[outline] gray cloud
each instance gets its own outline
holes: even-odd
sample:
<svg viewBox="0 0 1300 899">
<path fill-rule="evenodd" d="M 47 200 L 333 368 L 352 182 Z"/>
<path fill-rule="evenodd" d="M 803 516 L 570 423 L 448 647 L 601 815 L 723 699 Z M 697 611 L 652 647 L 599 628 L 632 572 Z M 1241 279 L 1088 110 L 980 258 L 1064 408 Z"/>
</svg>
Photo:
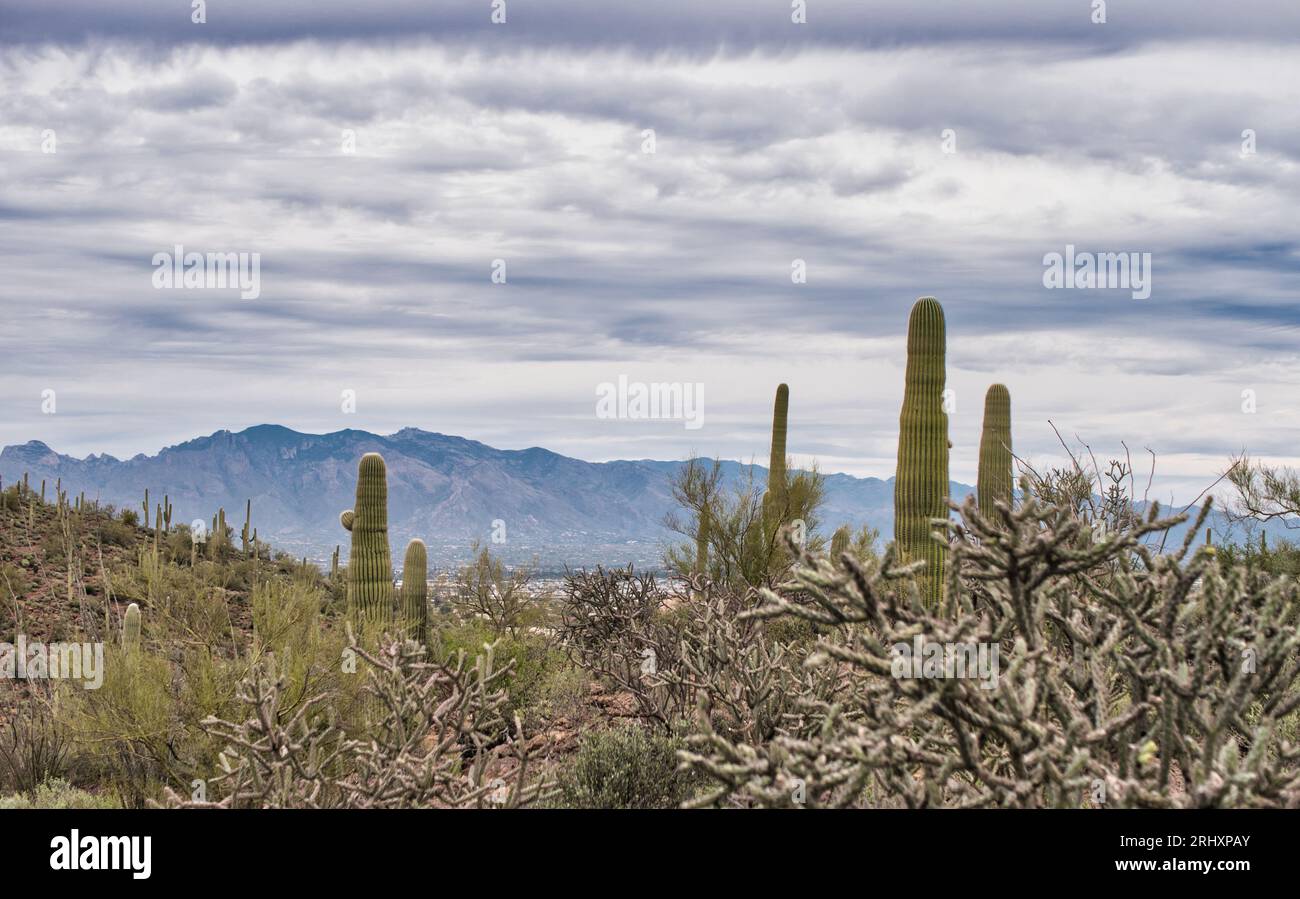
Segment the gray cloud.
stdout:
<svg viewBox="0 0 1300 899">
<path fill-rule="evenodd" d="M 0 332 L 0 444 L 41 437 L 63 451 L 133 454 L 214 430 L 271 421 L 307 429 L 428 427 L 510 447 L 538 445 L 587 457 L 763 456 L 772 388 L 783 379 L 793 387 L 793 452 L 821 457 L 823 469 L 887 475 L 892 466 L 907 308 L 918 294 L 939 295 L 948 313 L 950 378 L 958 393 L 953 477 L 972 479 L 981 395 L 990 380 L 1006 380 L 1016 400 L 1018 449 L 1041 460 L 1060 456 L 1048 418 L 1115 452 L 1121 440 L 1162 450 L 1171 489 L 1196 493 L 1241 445 L 1284 455 L 1298 438 L 1295 277 L 1300 266 L 1300 72 L 1290 3 L 1218 18 L 1165 3 L 1111 4 L 1107 26 L 1087 23 L 1087 4 L 1042 4 L 1026 15 L 1005 4 L 882 4 L 867 17 L 841 4 L 811 2 L 807 32 L 788 24 L 788 3 L 634 7 L 510 4 L 506 30 L 485 25 L 487 5 L 388 4 L 361 17 L 348 6 L 220 3 L 202 27 L 137 4 L 76 6 L 57 21 L 34 4 L 12 3 L 0 56 L 0 310 L 8 326 Z M 619 376 L 706 383 L 706 428 L 693 433 L 670 421 L 643 427 L 594 419 L 594 385 Z M 150 258 L 179 243 L 191 250 L 260 252 L 263 295 L 152 289 Z M 1154 296 L 1134 301 L 1127 291 L 1044 290 L 1042 256 L 1065 247 L 1153 254 Z M 58 414 L 40 415 L 40 390 L 59 390 Z M 340 390 L 358 390 L 358 415 L 340 415 Z M 1258 155 L 1241 157 L 1241 131 L 1257 132 Z M 1244 389 L 1259 393 L 1258 414 L 1239 411 Z M 508 284 L 488 280 L 494 259 L 507 261 Z M 791 283 L 793 260 L 807 263 L 808 283 Z M 952 128 L 958 152 L 944 154 L 939 135 Z M 40 152 L 45 130 L 56 133 L 57 153 Z M 656 153 L 643 154 L 644 129 L 655 130 Z"/>
</svg>

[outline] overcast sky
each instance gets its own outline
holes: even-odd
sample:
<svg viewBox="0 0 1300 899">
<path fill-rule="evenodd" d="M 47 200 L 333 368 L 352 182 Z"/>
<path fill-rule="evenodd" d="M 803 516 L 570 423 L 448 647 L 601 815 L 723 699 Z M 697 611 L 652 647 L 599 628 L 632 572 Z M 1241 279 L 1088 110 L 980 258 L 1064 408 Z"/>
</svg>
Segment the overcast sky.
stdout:
<svg viewBox="0 0 1300 899">
<path fill-rule="evenodd" d="M 1191 500 L 1239 449 L 1292 463 L 1300 451 L 1300 3 L 1113 0 L 1097 25 L 1092 1 L 807 3 L 807 24 L 792 24 L 789 0 L 630 3 L 506 0 L 506 23 L 492 24 L 492 0 L 348 3 L 211 0 L 197 25 L 188 2 L 2 0 L 0 41 L 0 445 L 40 438 L 62 453 L 145 454 L 201 434 L 269 422 L 309 431 L 422 427 L 513 449 L 537 445 L 582 458 L 765 457 L 772 395 L 779 381 L 791 384 L 790 452 L 827 470 L 890 477 L 894 466 L 908 308 L 919 295 L 937 295 L 947 311 L 953 478 L 974 481 L 983 390 L 996 380 L 1011 388 L 1016 451 L 1041 465 L 1063 458 L 1050 422 L 1101 457 L 1158 452 L 1156 494 Z M 634 381 L 704 384 L 703 426 L 597 418 L 596 386 L 623 375 Z M 188 251 L 260 253 L 261 291 L 154 289 L 152 257 L 180 244 Z M 1151 253 L 1151 297 L 1120 289 L 1045 289 L 1043 257 L 1072 245 L 1080 252 Z M 792 261 L 806 262 L 807 284 L 791 283 Z M 341 391 L 356 391 L 356 413 L 342 412 Z M 490 280 L 496 259 L 505 260 L 506 284 Z M 42 412 L 43 390 L 54 390 L 55 414 Z"/>
</svg>

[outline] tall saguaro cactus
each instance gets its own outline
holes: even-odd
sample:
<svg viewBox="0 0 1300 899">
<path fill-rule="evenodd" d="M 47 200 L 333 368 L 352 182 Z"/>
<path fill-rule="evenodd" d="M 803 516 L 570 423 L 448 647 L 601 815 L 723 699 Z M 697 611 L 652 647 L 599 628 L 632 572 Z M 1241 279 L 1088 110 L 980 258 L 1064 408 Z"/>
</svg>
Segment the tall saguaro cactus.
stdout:
<svg viewBox="0 0 1300 899">
<path fill-rule="evenodd" d="M 424 644 L 427 636 L 427 554 L 425 545 L 421 539 L 413 539 L 409 543 L 405 553 L 401 594 L 401 606 L 402 626 L 407 637 Z"/>
<path fill-rule="evenodd" d="M 986 393 L 980 446 L 977 488 L 978 509 L 986 516 L 993 514 L 996 502 L 1001 501 L 1011 506 L 1013 493 L 1011 420 L 1011 403 L 1008 389 L 1003 384 L 992 384 Z"/>
<path fill-rule="evenodd" d="M 895 487 L 894 530 L 896 547 L 906 562 L 924 560 L 927 564 L 923 574 L 924 600 L 932 609 L 939 606 L 942 595 L 946 547 L 932 537 L 935 532 L 933 519 L 947 519 L 949 457 L 948 420 L 942 405 L 946 378 L 945 360 L 946 346 L 944 313 L 939 303 L 934 297 L 922 297 L 913 306 L 909 320 L 904 398 L 900 418 L 900 430 Z"/>
<path fill-rule="evenodd" d="M 768 490 L 774 501 L 784 498 L 786 486 L 786 449 L 789 401 L 789 386 L 782 382 L 777 388 L 774 405 L 770 454 Z"/>
<path fill-rule="evenodd" d="M 763 530 L 761 535 L 765 543 L 770 546 L 776 543 L 776 532 L 786 511 L 787 489 L 786 454 L 789 396 L 789 387 L 782 382 L 777 389 L 774 404 L 770 452 L 768 486 L 763 496 L 761 509 Z"/>
<path fill-rule="evenodd" d="M 380 630 L 390 622 L 392 609 L 392 570 L 388 534 L 386 468 L 383 458 L 377 453 L 367 453 L 360 459 L 354 509 L 343 512 L 340 516 L 341 525 L 351 533 L 351 553 L 348 565 L 348 609 L 360 630 Z"/>
</svg>

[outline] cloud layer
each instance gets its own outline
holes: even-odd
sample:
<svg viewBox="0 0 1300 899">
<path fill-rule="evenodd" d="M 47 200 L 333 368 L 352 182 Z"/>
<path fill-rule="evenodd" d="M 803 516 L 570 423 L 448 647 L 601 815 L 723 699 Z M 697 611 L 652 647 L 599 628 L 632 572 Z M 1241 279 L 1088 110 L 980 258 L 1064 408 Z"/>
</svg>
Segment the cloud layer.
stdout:
<svg viewBox="0 0 1300 899">
<path fill-rule="evenodd" d="M 42 438 L 61 451 L 133 454 L 221 428 L 273 421 L 306 430 L 428 428 L 508 447 L 538 445 L 585 458 L 764 455 L 771 396 L 778 381 L 791 383 L 791 451 L 828 469 L 887 476 L 893 467 L 907 310 L 917 295 L 937 295 L 947 308 L 955 479 L 973 479 L 983 391 L 994 380 L 1011 387 L 1019 452 L 1044 465 L 1063 458 L 1049 419 L 1070 440 L 1076 433 L 1100 455 L 1159 453 L 1157 491 L 1191 500 L 1237 449 L 1287 459 L 1297 444 L 1297 274 L 1300 267 L 1300 16 L 1292 4 L 1249 4 L 1230 19 L 1160 3 L 1110 4 L 1107 25 L 1092 25 L 1086 3 L 1043 4 L 1029 17 L 1004 4 L 883 4 L 869 15 L 848 5 L 810 2 L 807 27 L 789 24 L 789 3 L 667 5 L 610 12 L 607 4 L 510 4 L 507 25 L 488 24 L 489 4 L 389 4 L 362 20 L 342 6 L 226 3 L 208 3 L 208 25 L 161 17 L 155 4 L 83 5 L 55 19 L 42 3 L 11 3 L 0 61 L 0 376 L 0 444 Z M 1153 296 L 1135 301 L 1127 290 L 1045 290 L 1042 257 L 1070 244 L 1083 251 L 1151 253 Z M 705 426 L 598 419 L 596 385 L 618 379 L 705 384 Z M 254 301 L 227 290 L 154 290 L 150 259 L 180 244 L 190 251 L 260 253 L 262 291 Z M 356 390 L 356 414 L 341 412 L 341 391 Z M 56 391 L 57 413 L 41 414 L 45 389 Z M 794 260 L 806 263 L 807 284 L 791 283 Z M 493 260 L 505 260 L 506 284 L 492 283 Z"/>
</svg>

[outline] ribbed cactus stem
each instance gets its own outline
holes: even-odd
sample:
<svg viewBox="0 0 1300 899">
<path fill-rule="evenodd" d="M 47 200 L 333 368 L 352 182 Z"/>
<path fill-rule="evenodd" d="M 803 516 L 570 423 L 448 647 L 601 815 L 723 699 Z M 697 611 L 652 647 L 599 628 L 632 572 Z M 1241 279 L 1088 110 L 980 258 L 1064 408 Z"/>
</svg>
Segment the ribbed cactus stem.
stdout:
<svg viewBox="0 0 1300 899">
<path fill-rule="evenodd" d="M 850 538 L 850 529 L 848 525 L 843 525 L 833 533 L 831 544 L 831 560 L 838 561 L 844 553 L 848 550 Z"/>
<path fill-rule="evenodd" d="M 774 405 L 770 453 L 768 491 L 775 498 L 783 498 L 786 486 L 786 451 L 789 399 L 789 387 L 783 383 L 777 387 Z"/>
<path fill-rule="evenodd" d="M 405 553 L 402 577 L 401 605 L 404 630 L 408 638 L 425 644 L 427 633 L 427 554 L 425 544 L 420 539 L 413 539 L 408 545 Z"/>
<path fill-rule="evenodd" d="M 912 309 L 909 321 L 904 397 L 900 418 L 900 430 L 895 488 L 895 545 L 902 558 L 909 562 L 923 560 L 927 563 L 922 573 L 923 599 L 930 608 L 938 608 L 942 595 L 946 546 L 932 537 L 936 532 L 933 520 L 947 518 L 949 455 L 948 422 L 943 406 L 943 395 L 946 379 L 945 361 L 946 345 L 944 313 L 939 302 L 930 296 L 918 300 Z"/>
<path fill-rule="evenodd" d="M 139 606 L 135 603 L 131 603 L 127 608 L 124 615 L 122 627 L 122 638 L 123 648 L 128 652 L 135 652 L 139 648 L 141 640 L 141 614 Z"/>
<path fill-rule="evenodd" d="M 377 631 L 390 623 L 392 608 L 392 573 L 390 549 L 388 537 L 386 467 L 382 456 L 376 453 L 367 453 L 360 459 L 354 509 L 340 515 L 341 522 L 351 533 L 351 552 L 348 567 L 348 607 L 359 629 Z"/>
<path fill-rule="evenodd" d="M 1011 408 L 1009 390 L 1003 384 L 992 384 L 986 393 L 980 446 L 977 488 L 977 500 L 980 511 L 986 516 L 994 515 L 995 503 L 1000 501 L 1011 507 L 1013 495 L 1011 420 Z"/>
<path fill-rule="evenodd" d="M 786 447 L 789 395 L 788 385 L 781 383 L 777 389 L 774 405 L 770 452 L 768 487 L 762 498 L 762 518 L 764 539 L 771 545 L 776 542 L 776 533 L 786 512 Z"/>
</svg>

